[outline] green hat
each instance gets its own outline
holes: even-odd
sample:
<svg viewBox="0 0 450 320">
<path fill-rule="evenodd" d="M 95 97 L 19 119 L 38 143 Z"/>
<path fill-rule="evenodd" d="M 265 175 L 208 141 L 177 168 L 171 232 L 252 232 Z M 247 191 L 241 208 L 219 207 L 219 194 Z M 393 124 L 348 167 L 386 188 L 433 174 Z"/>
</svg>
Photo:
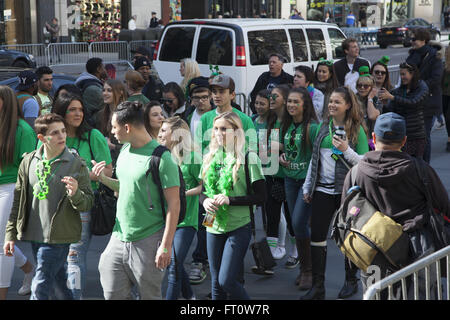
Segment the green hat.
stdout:
<svg viewBox="0 0 450 320">
<path fill-rule="evenodd" d="M 360 77 L 365 77 L 370 76 L 370 71 L 368 66 L 361 66 L 359 69 L 359 73 Z"/>
<path fill-rule="evenodd" d="M 379 60 L 377 61 L 386 66 L 387 66 L 388 62 L 390 61 L 390 57 L 388 56 L 384 56 Z"/>
</svg>

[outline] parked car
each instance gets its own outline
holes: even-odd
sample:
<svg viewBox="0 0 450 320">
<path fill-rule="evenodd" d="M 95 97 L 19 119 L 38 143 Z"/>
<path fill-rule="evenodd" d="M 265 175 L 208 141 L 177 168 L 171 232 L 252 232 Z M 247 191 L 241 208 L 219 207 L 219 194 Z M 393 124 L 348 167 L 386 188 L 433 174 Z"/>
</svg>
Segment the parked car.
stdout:
<svg viewBox="0 0 450 320">
<path fill-rule="evenodd" d="M 36 62 L 34 56 L 20 51 L 12 50 L 8 50 L 0 47 L 0 66 L 8 66 L 26 68 L 36 68 Z"/>
<path fill-rule="evenodd" d="M 62 74 L 53 74 L 53 86 L 51 92 L 50 90 L 50 95 L 54 96 L 54 95 L 59 87 L 64 84 L 74 84 L 76 79 L 76 77 L 68 75 Z M 11 78 L 1 81 L 0 80 L 0 85 L 6 85 L 10 87 L 11 87 L 14 91 L 17 85 L 18 85 L 19 81 L 17 76 Z"/>
<path fill-rule="evenodd" d="M 320 58 L 332 60 L 342 58 L 344 54 L 341 45 L 346 36 L 337 25 L 327 23 L 312 21 L 281 19 L 194 19 L 172 22 L 165 27 L 155 49 L 153 63 L 161 79 L 165 83 L 170 81 L 181 82 L 182 78 L 179 72 L 180 59 L 191 58 L 197 61 L 202 75 L 207 77 L 211 74 L 210 65 L 219 66 L 219 71 L 232 77 L 236 84 L 236 93 L 247 98 L 259 76 L 264 72 L 268 71 L 268 59 L 270 54 L 276 52 L 285 56 L 284 71 L 294 75 L 294 68 L 299 65 L 315 66 Z M 237 104 L 245 103 L 245 99 Z"/>
<path fill-rule="evenodd" d="M 409 47 L 411 44 L 411 36 L 414 29 L 420 28 L 424 28 L 428 30 L 431 35 L 431 39 L 440 41 L 440 30 L 435 25 L 428 22 L 421 18 L 414 18 L 410 19 L 400 20 L 387 24 L 378 30 L 377 35 L 377 43 L 380 47 L 384 49 L 389 45 L 396 44 L 403 44 L 404 47 Z"/>
</svg>

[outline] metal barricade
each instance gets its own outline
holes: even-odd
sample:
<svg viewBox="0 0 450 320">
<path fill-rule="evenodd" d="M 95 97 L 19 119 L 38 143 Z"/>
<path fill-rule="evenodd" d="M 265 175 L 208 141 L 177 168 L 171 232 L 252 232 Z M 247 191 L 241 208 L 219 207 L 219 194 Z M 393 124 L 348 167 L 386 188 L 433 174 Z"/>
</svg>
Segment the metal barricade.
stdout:
<svg viewBox="0 0 450 320">
<path fill-rule="evenodd" d="M 129 49 L 127 41 L 119 41 L 115 42 L 111 41 L 109 42 L 94 42 L 90 43 L 89 48 L 89 58 L 97 57 L 109 62 L 116 61 L 120 61 L 129 60 Z"/>
<path fill-rule="evenodd" d="M 236 93 L 236 97 L 235 98 L 236 104 L 238 104 L 241 108 L 243 113 L 248 114 L 246 115 L 251 116 L 251 110 L 248 108 L 247 97 L 245 94 L 246 93 Z"/>
<path fill-rule="evenodd" d="M 392 86 L 396 87 L 397 83 L 398 84 L 400 77 L 400 72 L 399 65 L 391 65 L 393 66 L 388 66 L 389 76 L 390 81 L 392 85 Z"/>
<path fill-rule="evenodd" d="M 413 276 L 413 284 L 414 300 L 419 300 L 419 287 L 421 284 L 419 281 L 419 272 L 425 271 L 425 299 L 430 300 L 432 295 L 431 288 L 432 284 L 431 277 L 432 270 L 431 269 L 434 264 L 435 267 L 437 300 L 443 300 L 443 294 L 441 272 L 441 260 L 445 258 L 446 266 L 446 300 L 450 300 L 450 245 L 440 250 L 417 261 L 387 277 L 375 283 L 368 288 L 364 294 L 363 299 L 366 300 L 379 300 L 381 296 L 380 291 L 387 289 L 388 291 L 388 300 L 392 300 L 394 294 L 393 290 L 394 285 L 400 283 L 401 285 L 401 291 L 403 300 L 407 300 L 408 296 L 407 289 L 407 277 Z"/>
<path fill-rule="evenodd" d="M 358 42 L 362 49 L 366 46 L 376 45 L 377 43 L 377 28 L 371 28 L 366 27 L 362 28 L 341 28 L 341 29 L 347 37 L 348 38 L 355 38 Z"/>
<path fill-rule="evenodd" d="M 71 43 L 52 43 L 48 45 L 47 50 L 47 61 L 48 65 L 65 64 L 76 64 L 85 63 L 89 58 L 89 44 L 84 42 L 75 42 Z"/>
<path fill-rule="evenodd" d="M 133 55 L 132 51 L 133 51 L 140 47 L 145 47 L 152 55 L 155 48 L 157 41 L 158 40 L 133 40 L 129 42 L 130 60 Z"/>
<path fill-rule="evenodd" d="M 16 44 L 14 45 L 1 45 L 0 48 L 7 50 L 15 50 L 23 52 L 33 56 L 36 62 L 36 66 L 41 66 L 47 64 L 46 47 L 44 44 Z"/>
</svg>

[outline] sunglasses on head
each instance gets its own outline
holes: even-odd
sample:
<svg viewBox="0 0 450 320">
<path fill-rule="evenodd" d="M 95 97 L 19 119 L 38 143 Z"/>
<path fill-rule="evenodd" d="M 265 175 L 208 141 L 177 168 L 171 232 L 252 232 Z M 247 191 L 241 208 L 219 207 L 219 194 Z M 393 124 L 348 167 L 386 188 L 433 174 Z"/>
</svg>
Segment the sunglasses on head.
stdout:
<svg viewBox="0 0 450 320">
<path fill-rule="evenodd" d="M 409 71 L 413 71 L 414 69 L 414 67 L 406 62 L 402 62 L 404 63 L 401 63 L 399 67 L 404 69 L 408 69 Z"/>
<path fill-rule="evenodd" d="M 365 84 L 357 84 L 357 88 L 362 89 L 367 89 L 371 87 L 371 85 Z"/>
<path fill-rule="evenodd" d="M 373 72 L 377 75 L 385 75 L 386 73 L 386 71 L 376 70 Z"/>
</svg>

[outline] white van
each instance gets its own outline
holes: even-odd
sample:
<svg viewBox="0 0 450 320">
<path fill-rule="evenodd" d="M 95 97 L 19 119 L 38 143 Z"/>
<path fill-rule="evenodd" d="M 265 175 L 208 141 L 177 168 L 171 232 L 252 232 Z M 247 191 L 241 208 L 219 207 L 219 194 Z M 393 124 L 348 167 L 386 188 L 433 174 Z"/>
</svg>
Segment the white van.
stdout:
<svg viewBox="0 0 450 320">
<path fill-rule="evenodd" d="M 259 76 L 264 72 L 268 71 L 268 55 L 274 52 L 281 54 L 287 59 L 283 69 L 293 75 L 295 67 L 302 64 L 315 67 L 319 59 L 323 57 L 329 60 L 337 60 L 343 57 L 341 46 L 342 42 L 346 37 L 337 25 L 313 21 L 276 19 L 195 19 L 172 22 L 165 27 L 157 44 L 154 54 L 154 65 L 162 81 L 166 83 L 170 81 L 181 82 L 182 78 L 179 72 L 180 59 L 191 58 L 198 62 L 202 76 L 207 76 L 211 74 L 210 65 L 219 66 L 219 71 L 232 77 L 235 81 L 238 104 L 245 105 L 247 101 L 239 100 L 239 95 L 245 99 L 249 96 Z"/>
</svg>

